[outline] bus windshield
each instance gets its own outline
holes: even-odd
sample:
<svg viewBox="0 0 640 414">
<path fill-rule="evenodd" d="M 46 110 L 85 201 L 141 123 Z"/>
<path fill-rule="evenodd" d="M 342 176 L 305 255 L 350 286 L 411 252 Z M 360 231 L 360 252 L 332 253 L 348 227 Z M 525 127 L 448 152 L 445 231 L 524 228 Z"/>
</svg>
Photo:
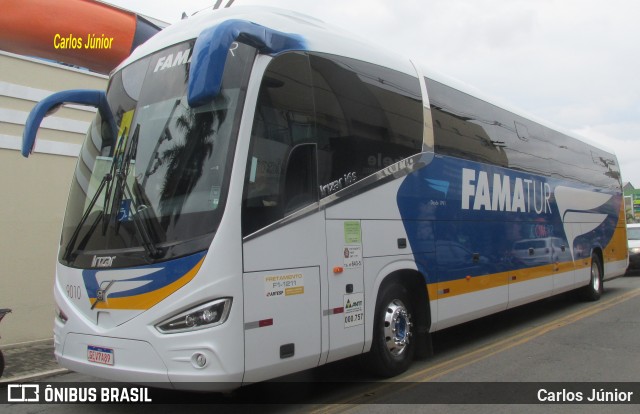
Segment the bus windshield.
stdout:
<svg viewBox="0 0 640 414">
<path fill-rule="evenodd" d="M 61 263 L 80 268 L 101 266 L 118 267 L 155 262 L 206 250 L 222 216 L 239 121 L 249 74 L 256 49 L 238 43 L 228 55 L 222 79 L 222 89 L 213 101 L 198 107 L 190 107 L 186 101 L 193 40 L 167 48 L 130 64 L 112 75 L 107 92 L 107 98 L 115 123 L 103 119 L 99 112 L 92 123 L 81 151 L 70 192 L 62 233 L 59 259 Z"/>
</svg>

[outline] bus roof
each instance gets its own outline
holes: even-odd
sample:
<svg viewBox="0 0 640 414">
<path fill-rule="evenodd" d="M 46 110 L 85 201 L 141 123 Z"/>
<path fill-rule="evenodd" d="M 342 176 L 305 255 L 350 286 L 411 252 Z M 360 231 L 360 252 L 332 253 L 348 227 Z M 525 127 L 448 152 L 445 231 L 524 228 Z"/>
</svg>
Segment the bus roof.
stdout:
<svg viewBox="0 0 640 414">
<path fill-rule="evenodd" d="M 411 62 L 408 58 L 376 46 L 357 36 L 338 27 L 330 25 L 318 19 L 302 14 L 277 8 L 264 6 L 238 6 L 229 8 L 203 11 L 164 29 L 134 51 L 117 69 L 156 51 L 184 41 L 196 38 L 205 30 L 229 19 L 245 20 L 254 23 L 279 31 L 302 36 L 308 49 L 315 52 L 336 54 L 370 62 L 402 72 L 415 75 L 415 70 Z"/>
<path fill-rule="evenodd" d="M 270 6 L 236 6 L 234 7 L 203 11 L 164 29 L 138 48 L 124 61 L 118 66 L 117 70 L 136 60 L 162 49 L 184 41 L 197 38 L 203 31 L 230 19 L 243 20 L 261 25 L 271 29 L 300 36 L 304 39 L 307 50 L 346 56 L 387 67 L 407 74 L 416 75 L 416 70 L 410 59 L 374 44 L 357 35 L 313 17 L 303 14 Z M 477 89 L 451 77 L 433 71 L 427 67 L 420 65 L 422 74 L 432 79 L 506 110 L 614 155 L 613 150 L 605 145 L 567 130 L 487 95 Z"/>
</svg>

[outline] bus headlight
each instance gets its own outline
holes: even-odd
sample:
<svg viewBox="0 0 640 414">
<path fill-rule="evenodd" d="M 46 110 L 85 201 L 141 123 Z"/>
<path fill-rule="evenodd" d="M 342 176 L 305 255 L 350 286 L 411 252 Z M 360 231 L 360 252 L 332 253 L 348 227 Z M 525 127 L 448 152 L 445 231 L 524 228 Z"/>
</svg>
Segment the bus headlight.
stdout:
<svg viewBox="0 0 640 414">
<path fill-rule="evenodd" d="M 219 325 L 225 322 L 229 314 L 232 302 L 232 298 L 221 298 L 198 306 L 171 317 L 164 321 L 156 325 L 156 329 L 163 333 L 175 333 L 193 331 L 208 328 Z"/>
</svg>

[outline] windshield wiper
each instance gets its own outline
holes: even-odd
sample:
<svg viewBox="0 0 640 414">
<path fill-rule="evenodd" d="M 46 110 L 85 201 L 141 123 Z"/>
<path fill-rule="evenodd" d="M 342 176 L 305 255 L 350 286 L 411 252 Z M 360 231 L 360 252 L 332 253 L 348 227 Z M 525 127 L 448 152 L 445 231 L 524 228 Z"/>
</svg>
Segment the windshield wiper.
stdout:
<svg viewBox="0 0 640 414">
<path fill-rule="evenodd" d="M 117 176 L 118 170 L 117 172 L 118 164 L 122 162 L 122 157 L 124 154 L 124 148 L 123 148 L 128 132 L 128 128 L 125 127 L 116 147 L 113 154 L 109 175 L 113 176 Z M 103 204 L 103 217 L 107 216 L 107 210 L 108 204 L 111 198 L 112 186 L 112 179 L 107 183 L 106 192 Z M 103 220 L 102 233 L 104 236 L 106 233 L 109 220 Z M 120 159 L 118 158 L 119 154 L 121 155 Z"/>
<path fill-rule="evenodd" d="M 132 210 L 131 217 L 133 217 L 133 223 L 139 237 L 139 240 L 150 258 L 156 258 L 160 256 L 162 252 L 162 250 L 156 246 L 156 244 L 146 224 L 150 218 L 147 213 L 151 208 L 144 204 L 138 205 L 135 203 L 135 199 L 127 183 L 125 181 L 124 189 L 132 203 Z"/>
<path fill-rule="evenodd" d="M 118 233 L 121 220 L 117 220 L 123 198 L 125 194 L 132 203 L 133 209 L 131 215 L 135 231 L 148 257 L 153 258 L 160 256 L 161 250 L 157 247 L 146 225 L 145 226 L 148 207 L 144 204 L 138 206 L 132 193 L 126 181 L 128 175 L 130 163 L 137 149 L 137 144 L 140 126 L 138 124 L 125 154 L 124 147 L 128 132 L 125 127 L 115 151 L 110 171 L 104 175 L 99 186 L 76 227 L 67 245 L 63 256 L 66 261 L 70 261 L 79 234 L 101 194 L 105 191 L 103 210 L 99 212 L 89 229 L 79 244 L 78 250 L 82 250 L 86 245 L 100 222 L 102 220 L 102 234 L 105 235 L 112 218 L 112 212 L 116 210 L 115 219 L 115 232 Z M 127 211 L 124 218 L 129 217 L 129 212 Z"/>
<path fill-rule="evenodd" d="M 148 208 L 145 204 L 138 205 L 134 196 L 127 182 L 130 165 L 134 155 L 137 151 L 138 142 L 140 131 L 140 124 L 138 124 L 133 134 L 125 155 L 121 161 L 121 163 L 115 174 L 116 179 L 114 185 L 115 192 L 107 222 L 110 222 L 115 210 L 115 233 L 118 235 L 120 223 L 130 217 L 132 217 L 133 225 L 139 240 L 142 246 L 145 250 L 149 258 L 156 258 L 160 256 L 162 252 L 157 246 L 146 224 L 148 219 L 144 217 Z M 121 208 L 127 208 L 132 210 L 130 216 L 128 211 L 124 211 L 123 218 L 119 218 Z M 122 200 L 126 197 L 131 203 L 129 207 L 123 206 Z M 105 199 L 105 207 L 107 206 L 109 195 L 108 193 Z"/>
<path fill-rule="evenodd" d="M 106 184 L 111 182 L 112 178 L 111 174 L 107 173 L 103 178 L 94 196 L 87 207 L 81 219 L 75 228 L 73 233 L 67 245 L 63 256 L 66 261 L 70 261 L 70 257 L 81 229 L 87 219 L 102 191 Z M 99 222 L 103 217 L 103 211 L 100 211 L 99 213 L 83 241 L 88 240 L 88 238 L 95 230 Z"/>
<path fill-rule="evenodd" d="M 76 226 L 72 235 L 66 247 L 63 258 L 67 261 L 71 261 L 70 257 L 74 249 L 75 244 L 80 232 L 102 192 L 106 187 L 105 203 L 104 201 L 103 210 L 99 212 L 96 218 L 80 244 L 82 246 L 86 245 L 89 239 L 95 230 L 98 224 L 105 216 L 104 212 L 106 208 L 107 202 L 110 196 L 111 189 L 111 185 L 115 173 L 117 161 L 117 154 L 122 151 L 122 146 L 125 140 L 127 132 L 126 128 L 125 128 L 115 151 L 110 171 L 103 176 L 99 186 L 89 204 L 85 210 L 82 217 Z M 103 221 L 103 234 L 107 231 Z"/>
</svg>

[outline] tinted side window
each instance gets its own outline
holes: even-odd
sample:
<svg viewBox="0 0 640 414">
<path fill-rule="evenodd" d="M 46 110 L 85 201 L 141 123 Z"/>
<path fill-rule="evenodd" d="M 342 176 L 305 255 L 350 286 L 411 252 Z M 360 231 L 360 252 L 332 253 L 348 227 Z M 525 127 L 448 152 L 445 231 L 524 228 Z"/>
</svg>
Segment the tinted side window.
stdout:
<svg viewBox="0 0 640 414">
<path fill-rule="evenodd" d="M 545 127 L 545 136 L 554 156 L 550 163 L 552 168 L 551 172 L 553 176 L 581 181 L 593 185 L 607 187 L 614 189 L 620 189 L 620 175 L 616 160 L 612 155 L 593 147 L 588 146 L 576 139 Z"/>
<path fill-rule="evenodd" d="M 548 175 L 551 168 L 549 162 L 552 152 L 551 148 L 545 138 L 543 129 L 540 125 L 513 113 L 485 102 L 481 101 L 493 110 L 495 117 L 497 139 L 504 141 L 503 150 L 508 160 L 508 167 L 519 170 L 541 175 Z"/>
<path fill-rule="evenodd" d="M 398 161 L 421 151 L 423 131 L 423 114 L 419 82 L 417 78 L 382 67 L 348 58 L 319 54 L 310 56 L 316 110 L 320 194 L 324 197 Z"/>
<path fill-rule="evenodd" d="M 243 237 L 280 219 L 292 211 L 291 205 L 292 197 L 286 192 L 295 190 L 304 192 L 304 203 L 317 202 L 316 165 L 305 165 L 304 159 L 316 161 L 313 154 L 304 155 L 304 150 L 296 151 L 295 160 L 290 160 L 293 148 L 315 143 L 315 119 L 308 58 L 304 53 L 289 53 L 278 57 L 272 61 L 264 75 L 257 102 L 251 136 L 251 144 L 245 180 L 243 203 Z M 287 179 L 287 170 L 291 171 L 299 180 Z M 305 207 L 298 196 L 295 207 Z M 313 195 L 308 183 L 313 183 L 316 201 Z M 311 168 L 313 172 L 303 171 L 305 167 Z"/>
<path fill-rule="evenodd" d="M 493 108 L 480 100 L 441 83 L 425 78 L 430 102 L 434 128 L 435 152 L 460 158 L 507 167 L 507 157 L 503 149 L 505 145 L 504 134 L 499 134 L 497 130 L 501 125 L 497 122 Z"/>
<path fill-rule="evenodd" d="M 434 127 L 435 151 L 442 154 L 558 178 L 578 181 L 593 185 L 614 188 L 620 188 L 620 174 L 615 158 L 611 155 L 571 137 L 431 79 L 425 77 L 431 105 Z"/>
<path fill-rule="evenodd" d="M 536 124 L 480 99 L 425 77 L 434 120 L 435 152 L 443 154 L 484 163 L 542 174 L 548 170 L 546 159 L 550 150 L 541 138 L 541 129 Z"/>
<path fill-rule="evenodd" d="M 347 58 L 325 55 L 309 55 L 293 51 L 276 57 L 267 68 L 260 88 L 252 129 L 243 200 L 243 236 L 248 235 L 302 208 L 400 160 L 420 152 L 422 148 L 423 126 L 423 110 L 418 79 L 386 68 Z"/>
</svg>

